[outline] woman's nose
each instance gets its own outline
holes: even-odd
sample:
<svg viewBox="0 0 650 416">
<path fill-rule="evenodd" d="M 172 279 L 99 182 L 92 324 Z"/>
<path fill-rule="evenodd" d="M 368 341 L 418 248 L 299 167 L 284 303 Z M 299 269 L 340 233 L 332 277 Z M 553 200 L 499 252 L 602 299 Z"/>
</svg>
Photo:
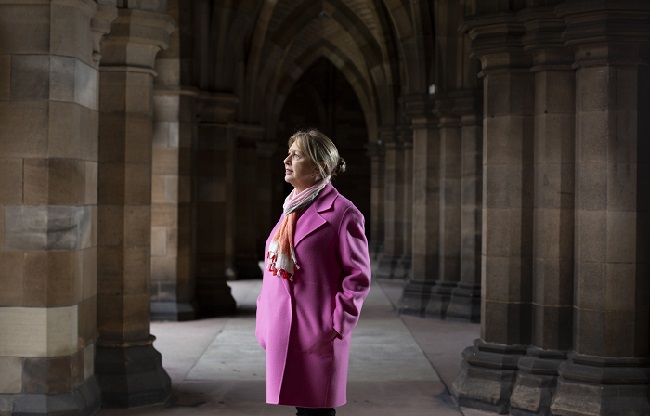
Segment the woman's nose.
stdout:
<svg viewBox="0 0 650 416">
<path fill-rule="evenodd" d="M 291 159 L 290 155 L 286 157 L 283 162 L 285 164 L 290 164 Z"/>
</svg>

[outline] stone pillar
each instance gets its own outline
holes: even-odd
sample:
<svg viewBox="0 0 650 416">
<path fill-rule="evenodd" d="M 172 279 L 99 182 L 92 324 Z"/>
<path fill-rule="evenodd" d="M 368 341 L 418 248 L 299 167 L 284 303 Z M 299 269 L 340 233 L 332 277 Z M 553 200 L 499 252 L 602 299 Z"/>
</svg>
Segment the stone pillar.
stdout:
<svg viewBox="0 0 650 416">
<path fill-rule="evenodd" d="M 473 54 L 481 60 L 484 80 L 483 204 L 482 221 L 482 283 L 481 338 L 463 352 L 463 360 L 461 372 L 451 388 L 461 405 L 506 412 L 517 369 L 517 363 L 531 340 L 532 241 L 533 175 L 533 116 L 534 79 L 530 69 L 531 63 L 521 44 L 524 28 L 511 11 L 499 14 L 469 18 L 465 21 L 465 28 L 470 30 Z"/>
<path fill-rule="evenodd" d="M 228 278 L 227 271 L 228 261 L 227 257 L 230 227 L 229 223 L 231 210 L 228 204 L 232 202 L 231 185 L 232 145 L 228 124 L 237 103 L 237 98 L 229 94 L 221 93 L 203 93 L 199 98 L 199 122 L 197 128 L 198 139 L 196 160 L 197 166 L 195 174 L 197 178 L 196 200 L 197 224 L 197 299 L 200 317 L 215 316 L 235 313 L 236 305 L 227 282 Z"/>
<path fill-rule="evenodd" d="M 270 175 L 275 170 L 267 171 L 258 169 L 258 148 L 257 143 L 263 138 L 264 130 L 261 126 L 239 124 L 235 126 L 236 144 L 235 153 L 237 173 L 234 177 L 235 185 L 235 196 L 234 263 L 235 272 L 238 279 L 262 278 L 262 272 L 259 266 L 258 262 L 264 258 L 264 246 L 259 245 L 259 233 L 257 217 L 261 207 L 258 200 L 258 183 L 262 177 L 268 177 L 279 176 L 282 167 L 277 165 L 275 171 L 278 175 Z M 272 188 L 268 188 L 264 191 L 270 193 Z M 268 227 L 267 232 L 272 230 Z"/>
<path fill-rule="evenodd" d="M 371 169 L 371 202 L 369 248 L 370 253 L 373 260 L 377 260 L 383 251 L 384 221 L 384 202 L 384 149 L 382 139 L 368 145 L 368 151 L 370 159 Z"/>
<path fill-rule="evenodd" d="M 574 184 L 575 130 L 575 73 L 571 67 L 574 53 L 561 42 L 565 23 L 554 15 L 552 7 L 526 9 L 518 14 L 527 28 L 526 47 L 534 56 L 535 96 L 534 119 L 534 172 L 533 283 L 533 320 L 532 345 L 528 348 L 526 357 L 521 358 L 518 365 L 519 370 L 511 398 L 511 415 L 549 415 L 551 399 L 555 391 L 558 367 L 564 360 L 572 345 L 573 311 Z"/>
<path fill-rule="evenodd" d="M 40 415 L 93 415 L 100 409 L 100 394 L 94 371 L 97 324 L 97 233 L 97 60 L 99 56 L 96 41 L 115 14 L 114 7 L 101 7 L 89 0 L 36 2 L 6 1 L 0 2 L 0 27 L 4 35 L 0 39 L 0 190 L 0 332 L 0 413 Z"/>
<path fill-rule="evenodd" d="M 460 280 L 451 293 L 451 297 L 447 310 L 447 317 L 467 320 L 473 322 L 480 322 L 481 275 L 482 181 L 482 157 L 483 143 L 482 120 L 483 116 L 482 97 L 482 91 L 467 91 L 463 98 L 457 98 L 460 113 L 461 169 L 460 243 Z"/>
<path fill-rule="evenodd" d="M 186 30 L 172 32 L 169 48 L 158 55 L 155 66 L 157 74 L 154 83 L 153 109 L 153 122 L 151 238 L 151 319 L 156 320 L 188 320 L 196 317 L 196 306 L 194 302 L 195 284 L 194 229 L 196 225 L 191 202 L 192 186 L 193 147 L 196 141 L 194 126 L 197 90 L 189 85 L 188 71 L 191 66 L 191 52 L 186 46 L 189 34 Z M 187 9 L 188 3 L 182 3 L 177 0 L 168 0 L 168 13 L 183 27 L 191 26 L 191 15 Z"/>
<path fill-rule="evenodd" d="M 650 383 L 649 325 L 650 265 L 650 116 L 650 4 L 633 1 L 605 1 L 585 7 L 585 2 L 569 1 L 557 9 L 567 25 L 564 41 L 575 49 L 576 84 L 576 151 L 575 274 L 573 351 L 566 362 L 560 366 L 557 390 L 551 406 L 552 414 L 560 416 L 587 415 L 650 415 L 648 392 Z"/>
<path fill-rule="evenodd" d="M 395 269 L 403 251 L 403 207 L 404 189 L 403 176 L 404 166 L 402 166 L 403 146 L 398 134 L 393 128 L 384 128 L 379 136 L 384 144 L 384 220 L 383 252 L 377 272 L 377 277 L 388 279 L 395 277 Z"/>
<path fill-rule="evenodd" d="M 411 118 L 413 129 L 413 206 L 412 219 L 413 223 L 412 236 L 412 262 L 411 275 L 399 301 L 397 307 L 399 313 L 422 316 L 427 305 L 434 282 L 437 276 L 439 264 L 439 247 L 438 243 L 439 225 L 439 171 L 440 149 L 439 133 L 437 129 L 433 115 L 429 114 L 431 107 L 427 96 L 413 96 L 407 98 L 405 102 L 407 113 Z"/>
<path fill-rule="evenodd" d="M 403 218 L 401 227 L 402 243 L 402 252 L 394 270 L 393 278 L 400 279 L 406 279 L 410 276 L 412 255 L 412 196 L 413 174 L 412 164 L 413 156 L 413 134 L 410 126 L 404 126 L 400 132 L 400 141 L 403 149 L 400 164 L 403 176 L 402 175 L 403 196 L 401 201 Z"/>
<path fill-rule="evenodd" d="M 261 261 L 266 257 L 264 252 L 266 241 L 270 233 L 282 214 L 282 205 L 273 206 L 273 191 L 274 187 L 282 184 L 279 180 L 283 180 L 282 173 L 282 155 L 275 157 L 278 147 L 278 141 L 262 140 L 258 140 L 255 144 L 256 148 L 257 166 L 257 171 L 259 174 L 256 181 L 256 194 L 257 192 L 256 204 L 258 212 L 256 218 L 257 222 L 256 231 L 256 253 Z"/>
<path fill-rule="evenodd" d="M 450 93 L 436 99 L 437 112 L 439 116 L 440 148 L 439 180 L 440 184 L 439 201 L 439 263 L 438 275 L 429 301 L 426 308 L 426 315 L 445 318 L 451 294 L 460 278 L 460 165 L 461 157 L 460 118 L 456 111 L 454 98 Z"/>
<path fill-rule="evenodd" d="M 166 46 L 175 24 L 163 11 L 118 8 L 119 15 L 112 25 L 110 34 L 102 41 L 102 56 L 99 81 L 99 98 L 98 235 L 98 297 L 97 314 L 99 334 L 95 367 L 102 394 L 102 407 L 132 407 L 161 402 L 169 396 L 171 386 L 170 379 L 162 367 L 161 356 L 152 346 L 154 338 L 150 333 L 150 263 L 151 217 L 152 134 L 154 61 L 158 52 Z"/>
</svg>

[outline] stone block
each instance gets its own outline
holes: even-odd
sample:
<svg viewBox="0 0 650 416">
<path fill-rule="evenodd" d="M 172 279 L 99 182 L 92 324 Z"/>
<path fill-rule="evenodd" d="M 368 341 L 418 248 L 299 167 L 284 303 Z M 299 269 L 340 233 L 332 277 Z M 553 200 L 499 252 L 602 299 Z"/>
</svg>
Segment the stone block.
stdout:
<svg viewBox="0 0 650 416">
<path fill-rule="evenodd" d="M 574 264 L 572 259 L 568 260 L 540 258 L 534 258 L 533 267 L 533 272 L 534 276 L 533 283 L 534 285 L 533 298 L 536 304 L 545 305 L 572 305 L 574 299 L 573 295 L 574 289 L 573 277 L 574 273 Z"/>
<path fill-rule="evenodd" d="M 167 255 L 166 245 L 167 246 L 167 227 L 151 227 L 151 255 L 155 257 L 160 257 Z"/>
<path fill-rule="evenodd" d="M 98 164 L 95 162 L 85 162 L 83 164 L 85 172 L 84 173 L 85 185 L 83 203 L 93 205 L 97 205 Z"/>
<path fill-rule="evenodd" d="M 593 163 L 579 163 L 576 168 L 576 209 L 581 210 L 603 210 L 607 208 L 608 187 L 607 184 L 607 164 L 603 163 L 595 162 Z"/>
<path fill-rule="evenodd" d="M 123 243 L 126 248 L 139 247 L 145 246 L 149 248 L 150 244 L 151 210 L 149 205 L 129 205 L 124 207 L 123 239 Z"/>
<path fill-rule="evenodd" d="M 173 203 L 177 203 L 180 201 L 179 196 L 179 176 L 171 175 L 164 176 L 165 186 L 165 200 Z M 250 203 L 252 207 L 254 204 L 250 200 L 243 203 Z"/>
<path fill-rule="evenodd" d="M 49 272 L 48 258 L 50 253 L 46 252 L 29 252 L 25 254 L 23 286 L 24 287 L 23 306 L 43 307 L 47 306 L 48 300 L 48 270 Z"/>
<path fill-rule="evenodd" d="M 17 204 L 22 203 L 23 197 L 23 159 L 17 158 L 11 158 L 9 159 L 0 159 L 0 189 L 3 189 L 0 193 L 0 204 Z"/>
<path fill-rule="evenodd" d="M 129 163 L 124 166 L 124 178 L 125 178 L 123 194 L 124 194 L 124 203 L 128 205 L 136 204 L 151 205 L 151 164 Z"/>
<path fill-rule="evenodd" d="M 154 175 L 179 175 L 179 148 L 165 148 L 155 147 L 153 150 L 153 164 L 152 169 Z"/>
<path fill-rule="evenodd" d="M 49 151 L 48 156 L 51 158 L 62 158 L 79 159 L 80 144 L 82 140 L 81 121 L 82 117 L 86 114 L 79 106 L 69 102 L 59 102 L 53 101 L 49 103 L 49 120 L 48 124 L 49 132 L 48 140 L 49 144 Z"/>
<path fill-rule="evenodd" d="M 535 121 L 536 134 L 535 159 L 536 163 L 571 163 L 574 161 L 575 149 L 575 116 L 571 113 L 569 114 L 545 114 L 536 116 Z"/>
<path fill-rule="evenodd" d="M 166 202 L 165 197 L 165 176 L 153 174 L 151 181 L 151 187 L 152 191 L 151 196 L 152 204 L 162 203 Z"/>
<path fill-rule="evenodd" d="M 51 307 L 74 304 L 80 299 L 80 287 L 77 287 L 81 277 L 82 270 L 80 260 L 80 256 L 75 252 L 63 251 L 61 252 L 49 252 L 47 258 L 47 275 L 46 279 L 47 291 L 47 306 Z"/>
<path fill-rule="evenodd" d="M 526 345 L 531 343 L 531 332 L 532 312 L 530 303 L 521 303 L 513 300 L 512 303 L 496 302 L 485 300 L 484 311 L 481 316 L 483 320 L 482 325 L 482 332 L 486 342 L 498 344 L 517 345 Z"/>
<path fill-rule="evenodd" d="M 125 133 L 124 140 L 126 141 L 125 150 L 123 157 L 126 163 L 149 165 L 152 163 L 152 125 L 149 119 L 142 117 L 136 117 L 130 116 L 124 121 L 125 125 Z"/>
<path fill-rule="evenodd" d="M 524 171 L 524 167 L 513 164 L 493 164 L 484 166 L 484 206 L 488 208 L 495 208 L 502 209 L 522 207 L 523 203 Z"/>
<path fill-rule="evenodd" d="M 610 85 L 611 72 L 615 71 L 614 67 L 604 66 L 597 66 L 593 67 L 581 67 L 576 73 L 576 108 L 579 113 L 587 111 L 601 112 L 607 110 L 609 105 L 609 100 L 613 91 Z"/>
<path fill-rule="evenodd" d="M 635 263 L 641 254 L 637 251 L 637 241 L 638 225 L 636 212 L 614 211 L 608 211 L 606 215 L 606 254 L 605 261 L 615 263 Z"/>
<path fill-rule="evenodd" d="M 3 308 L 3 313 L 0 317 L 0 325 L 3 329 L 3 336 L 0 340 L 0 356 L 30 357 L 63 356 L 72 354 L 76 351 L 77 343 L 77 310 L 76 306 L 55 308 L 9 307 Z"/>
<path fill-rule="evenodd" d="M 0 123 L 3 127 L 0 131 L 0 157 L 11 158 L 46 158 L 48 153 L 48 102 L 44 100 L 30 101 L 0 101 Z"/>
<path fill-rule="evenodd" d="M 92 162 L 98 162 L 98 128 L 99 124 L 98 119 L 99 116 L 97 111 L 84 108 L 80 108 L 81 118 L 80 123 L 81 121 L 80 128 L 81 132 L 79 147 L 79 156 L 82 160 Z"/>
<path fill-rule="evenodd" d="M 97 293 L 97 248 L 95 247 L 85 248 L 81 253 L 82 257 L 82 274 L 83 278 L 82 285 L 82 299 L 86 300 L 95 298 Z"/>
<path fill-rule="evenodd" d="M 607 205 L 608 209 L 618 211 L 636 211 L 638 206 L 639 193 L 643 191 L 639 188 L 644 188 L 638 184 L 645 182 L 639 182 L 639 165 L 635 163 L 608 163 L 606 175 L 607 181 Z"/>
<path fill-rule="evenodd" d="M 125 207 L 120 205 L 99 205 L 97 208 L 98 213 L 97 224 L 98 245 L 107 247 L 120 246 L 123 241 Z"/>
<path fill-rule="evenodd" d="M 546 350 L 570 350 L 572 346 L 573 332 L 573 309 L 572 305 L 557 305 L 549 304 L 543 305 L 533 304 L 533 344 L 536 346 Z"/>
<path fill-rule="evenodd" d="M 145 115 L 149 120 L 153 113 L 153 82 L 153 78 L 149 73 L 141 72 L 126 72 L 125 83 L 122 87 L 125 91 L 125 99 L 124 104 L 127 110 L 130 115 Z"/>
<path fill-rule="evenodd" d="M 636 282 L 639 271 L 636 264 L 624 263 L 605 263 L 604 300 L 604 304 L 600 307 L 609 311 L 621 311 L 625 310 L 629 311 L 634 310 L 640 306 L 636 300 L 639 295 Z"/>
<path fill-rule="evenodd" d="M 586 111 L 577 113 L 576 120 L 576 163 L 602 163 L 607 162 L 609 157 L 608 150 L 609 142 L 612 134 L 610 126 L 611 125 L 610 114 L 599 111 Z"/>
<path fill-rule="evenodd" d="M 11 56 L 7 55 L 0 55 L 0 100 L 8 100 L 10 96 L 11 65 Z"/>
<path fill-rule="evenodd" d="M 601 310 L 595 310 L 585 309 L 579 306 L 576 311 L 574 325 L 574 350 L 580 354 L 589 355 L 595 355 L 606 356 L 605 350 L 606 338 L 611 335 L 608 334 L 604 324 L 605 320 L 605 312 Z"/>
<path fill-rule="evenodd" d="M 59 205 L 70 205 L 83 204 L 86 188 L 85 173 L 85 163 L 76 160 L 68 159 L 51 158 L 48 164 L 48 200 L 50 204 Z"/>
<path fill-rule="evenodd" d="M 90 22 L 94 9 L 85 5 L 87 7 L 80 7 L 81 5 L 72 6 L 67 4 L 51 4 L 50 14 L 51 18 L 50 39 L 50 47 L 53 54 L 64 56 L 74 56 L 85 60 L 90 63 L 93 44 L 92 34 L 90 30 Z"/>
<path fill-rule="evenodd" d="M 74 73 L 74 94 L 73 98 L 74 102 L 86 108 L 94 111 L 98 110 L 98 96 L 99 90 L 98 85 L 99 79 L 99 75 L 97 70 L 82 61 L 75 60 Z"/>
<path fill-rule="evenodd" d="M 13 55 L 11 61 L 11 81 L 10 94 L 11 100 L 37 100 L 41 99 L 45 100 L 49 98 L 50 80 L 50 55 Z M 23 33 L 22 29 L 19 33 Z"/>
<path fill-rule="evenodd" d="M 95 355 L 95 344 L 85 345 L 83 354 L 84 356 L 84 379 L 87 380 L 94 375 Z"/>
<path fill-rule="evenodd" d="M 583 262 L 603 262 L 606 258 L 607 242 L 607 213 L 604 211 L 593 211 L 581 210 L 576 212 L 576 260 Z"/>
<path fill-rule="evenodd" d="M 526 269 L 528 266 L 525 261 L 518 257 L 508 257 L 486 256 L 483 260 L 483 267 L 485 271 L 483 277 L 485 284 L 483 288 L 483 296 L 486 301 L 503 302 L 525 302 L 530 301 L 530 295 L 532 291 L 532 280 L 531 271 Z"/>
<path fill-rule="evenodd" d="M 93 345 L 97 336 L 97 305 L 96 298 L 91 298 L 84 301 L 79 304 L 79 326 L 78 330 L 80 346 L 87 348 L 88 345 Z"/>
<path fill-rule="evenodd" d="M 75 89 L 75 63 L 76 59 L 65 56 L 52 55 L 49 60 L 50 64 L 49 71 L 50 80 L 49 85 L 49 100 L 67 102 L 71 103 L 74 101 Z"/>
<path fill-rule="evenodd" d="M 573 163 L 544 163 L 535 165 L 535 184 L 534 188 L 535 196 L 535 206 L 542 208 L 562 208 L 573 209 L 575 202 L 575 167 Z"/>
<path fill-rule="evenodd" d="M 24 159 L 23 188 L 23 200 L 25 204 L 43 205 L 48 203 L 48 177 L 49 163 L 48 159 Z"/>
<path fill-rule="evenodd" d="M 125 173 L 125 166 L 121 163 L 99 163 L 98 166 L 97 178 L 98 186 L 98 205 L 119 204 L 123 204 L 125 201 L 125 182 L 126 178 Z"/>
<path fill-rule="evenodd" d="M 0 25 L 3 29 L 3 36 L 0 36 L 0 49 L 7 54 L 25 53 L 42 54 L 48 54 L 50 51 L 49 39 L 50 25 L 50 15 L 49 4 L 27 5 L 12 5 L 0 5 Z M 22 36 L 8 35 L 4 34 L 17 34 L 18 32 Z"/>
<path fill-rule="evenodd" d="M 152 280 L 159 281 L 175 281 L 177 273 L 176 257 L 153 257 L 151 261 L 151 276 Z"/>
<path fill-rule="evenodd" d="M 528 116 L 510 115 L 504 115 L 502 116 L 488 117 L 485 121 L 486 136 L 484 148 L 483 160 L 489 164 L 517 164 L 522 162 L 522 158 L 527 157 L 526 153 L 529 148 L 531 158 L 534 142 L 534 135 L 532 117 Z"/>
<path fill-rule="evenodd" d="M 24 296 L 23 289 L 23 269 L 24 257 L 23 253 L 4 253 L 0 252 L 0 276 L 2 276 L 2 291 L 0 291 L 0 304 L 5 305 L 22 305 Z"/>
<path fill-rule="evenodd" d="M 143 247 L 131 248 L 125 251 L 124 256 L 124 281 L 123 292 L 129 294 L 136 294 L 148 292 L 148 288 L 150 271 L 150 253 L 148 245 L 147 247 Z"/>
<path fill-rule="evenodd" d="M 153 114 L 153 119 L 157 122 L 165 122 L 172 123 L 177 122 L 179 117 L 180 97 L 176 94 L 163 94 L 159 93 L 154 95 L 153 99 L 155 104 Z M 156 79 L 157 82 L 160 79 Z M 178 84 L 178 80 L 177 82 L 174 84 Z"/>
<path fill-rule="evenodd" d="M 22 383 L 23 359 L 20 357 L 0 357 L 0 390 L 4 394 L 16 394 L 21 393 Z"/>
<path fill-rule="evenodd" d="M 511 230 L 514 230 L 516 226 L 521 224 L 517 215 L 518 210 L 506 209 L 495 209 L 483 209 L 483 231 L 482 252 L 489 256 L 499 256 L 503 257 L 515 254 L 518 250 L 513 244 L 517 245 L 519 241 L 513 240 L 514 235 L 511 235 Z"/>
<path fill-rule="evenodd" d="M 535 106 L 536 114 L 573 114 L 575 110 L 576 87 L 575 82 L 575 73 L 572 71 L 540 71 L 535 73 L 536 86 L 535 91 L 535 98 L 536 102 Z"/>
<path fill-rule="evenodd" d="M 63 357 L 57 357 L 45 358 L 39 357 L 25 358 L 23 366 L 23 371 L 22 378 L 23 382 L 22 389 L 24 394 L 58 394 L 71 391 L 73 385 L 72 372 L 72 357 L 67 356 Z"/>
</svg>

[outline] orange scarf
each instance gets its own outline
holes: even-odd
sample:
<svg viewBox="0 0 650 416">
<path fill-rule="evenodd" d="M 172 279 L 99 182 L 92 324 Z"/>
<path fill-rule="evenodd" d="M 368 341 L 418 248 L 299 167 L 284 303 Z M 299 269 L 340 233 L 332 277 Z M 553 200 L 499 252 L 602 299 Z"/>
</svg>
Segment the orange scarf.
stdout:
<svg viewBox="0 0 650 416">
<path fill-rule="evenodd" d="M 304 210 L 315 200 L 319 193 L 330 181 L 329 175 L 311 187 L 306 189 L 297 194 L 294 189 L 285 200 L 283 207 L 284 218 L 274 234 L 267 253 L 267 270 L 271 271 L 273 275 L 293 281 L 293 277 L 295 272 L 294 268 L 299 269 L 295 256 L 293 239 L 295 226 L 299 216 L 299 212 Z"/>
</svg>

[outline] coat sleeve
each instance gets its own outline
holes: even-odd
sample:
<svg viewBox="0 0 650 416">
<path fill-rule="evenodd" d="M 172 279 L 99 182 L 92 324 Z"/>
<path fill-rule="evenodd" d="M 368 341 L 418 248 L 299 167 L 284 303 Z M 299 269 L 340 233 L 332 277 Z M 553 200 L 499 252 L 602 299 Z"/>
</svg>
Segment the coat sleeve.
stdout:
<svg viewBox="0 0 650 416">
<path fill-rule="evenodd" d="M 339 251 L 343 269 L 342 285 L 341 292 L 337 293 L 335 299 L 335 306 L 333 314 L 333 328 L 343 338 L 348 337 L 354 329 L 358 321 L 362 304 L 369 292 L 370 288 L 371 270 L 367 240 L 364 231 L 364 219 L 361 213 L 354 207 L 349 207 L 343 216 L 339 232 Z"/>
</svg>

